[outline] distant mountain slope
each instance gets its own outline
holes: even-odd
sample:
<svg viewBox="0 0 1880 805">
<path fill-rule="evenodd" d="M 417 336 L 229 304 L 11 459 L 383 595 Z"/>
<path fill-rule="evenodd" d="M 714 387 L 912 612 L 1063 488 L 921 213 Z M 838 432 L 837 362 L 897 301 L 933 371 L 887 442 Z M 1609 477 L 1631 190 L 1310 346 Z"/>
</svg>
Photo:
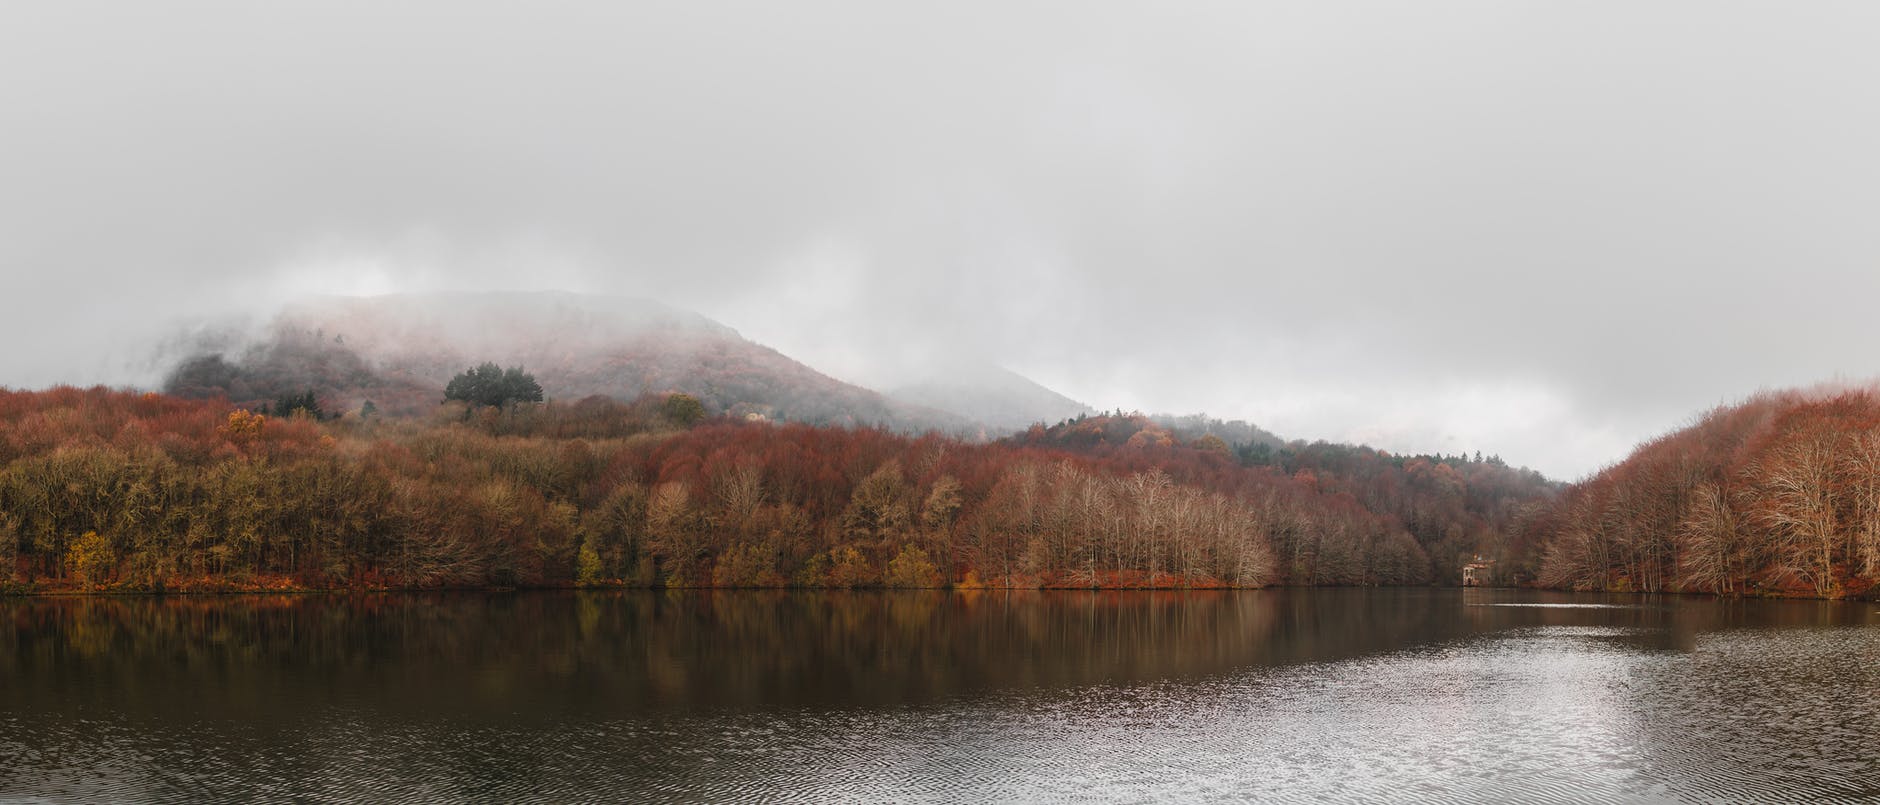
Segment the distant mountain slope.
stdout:
<svg viewBox="0 0 1880 805">
<path fill-rule="evenodd" d="M 926 382 L 905 386 L 888 392 L 888 397 L 905 403 L 943 410 L 976 421 L 1001 434 L 1021 431 L 1036 423 L 1052 424 L 1094 411 L 1091 407 L 1062 395 L 1014 372 L 996 365 L 949 372 L 944 376 Z"/>
<path fill-rule="evenodd" d="M 1181 415 L 1155 414 L 1150 417 L 1156 424 L 1171 431 L 1176 438 L 1184 442 L 1198 439 L 1205 435 L 1213 435 L 1234 447 L 1255 446 L 1276 449 L 1284 446 L 1285 440 L 1270 432 L 1242 420 L 1223 421 L 1200 414 Z"/>
<path fill-rule="evenodd" d="M 892 401 L 875 392 L 835 380 L 700 315 L 642 299 L 548 292 L 407 294 L 372 297 L 318 297 L 287 308 L 253 343 L 243 348 L 205 348 L 178 364 L 165 389 L 189 397 L 224 393 L 239 402 L 261 401 L 312 388 L 329 408 L 349 409 L 370 398 L 383 411 L 419 412 L 436 405 L 449 378 L 480 361 L 523 366 L 537 378 L 549 398 L 577 399 L 597 394 L 626 400 L 651 392 L 680 391 L 700 398 L 710 411 L 738 415 L 756 413 L 774 419 L 845 425 L 881 424 L 903 430 L 968 431 L 968 422 L 943 412 Z"/>
</svg>

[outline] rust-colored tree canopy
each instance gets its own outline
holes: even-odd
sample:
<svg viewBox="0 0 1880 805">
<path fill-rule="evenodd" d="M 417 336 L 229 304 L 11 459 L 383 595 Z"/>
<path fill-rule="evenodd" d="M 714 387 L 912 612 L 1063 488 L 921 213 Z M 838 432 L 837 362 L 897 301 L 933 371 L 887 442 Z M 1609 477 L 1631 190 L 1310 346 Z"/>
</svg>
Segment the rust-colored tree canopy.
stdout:
<svg viewBox="0 0 1880 805">
<path fill-rule="evenodd" d="M 1844 597 L 1866 594 L 1880 577 L 1880 394 L 1873 389 L 1764 393 L 1739 404 L 1715 409 L 1690 426 L 1642 445 L 1628 458 L 1568 490 L 1546 514 L 1545 543 L 1538 581 L 1550 586 L 1589 590 L 1675 591 Z"/>
<path fill-rule="evenodd" d="M 655 394 L 626 404 L 602 398 L 472 409 L 447 404 L 420 418 L 346 413 L 333 419 L 265 416 L 227 403 L 103 389 L 58 388 L 36 392 L 0 392 L 0 582 L 17 589 L 283 589 L 609 585 L 668 586 L 1253 587 L 1276 584 L 1390 584 L 1452 582 L 1467 556 L 1520 550 L 1528 519 L 1554 491 L 1539 475 L 1476 457 L 1404 457 L 1337 445 L 1232 445 L 1207 433 L 1187 440 L 1141 416 L 1083 417 L 992 444 L 882 430 L 672 416 L 686 401 Z"/>
</svg>

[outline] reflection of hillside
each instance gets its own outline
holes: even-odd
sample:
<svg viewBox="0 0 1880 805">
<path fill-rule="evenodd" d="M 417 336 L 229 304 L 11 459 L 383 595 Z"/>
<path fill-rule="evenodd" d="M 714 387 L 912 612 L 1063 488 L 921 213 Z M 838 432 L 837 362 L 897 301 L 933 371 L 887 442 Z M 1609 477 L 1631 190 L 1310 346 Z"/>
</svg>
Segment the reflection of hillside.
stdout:
<svg viewBox="0 0 1880 805">
<path fill-rule="evenodd" d="M 1817 757 L 1856 771 L 1866 745 L 1861 702 L 1873 701 L 1873 629 L 1880 619 L 1870 606 L 1475 590 L 1338 588 L 1218 592 L 663 592 L 0 599 L 0 798 L 56 792 L 75 800 L 235 800 L 268 783 L 311 799 L 372 800 L 420 786 L 443 799 L 560 801 L 599 791 L 721 793 L 726 785 L 763 781 L 755 790 L 797 791 L 827 763 L 836 787 L 902 771 L 874 761 L 925 757 L 921 779 L 951 785 L 1009 782 L 1013 756 L 1050 775 L 1133 781 L 1140 762 L 1161 770 L 1199 761 L 1200 771 L 1237 780 L 1245 758 L 1293 753 L 1294 766 L 1319 764 L 1315 751 L 1388 763 L 1399 747 L 1378 734 L 1403 735 L 1485 768 L 1514 769 L 1513 794 L 1541 791 L 1563 750 L 1598 760 L 1636 750 L 1650 761 L 1640 775 L 1671 774 L 1723 798 L 1759 780 L 1822 802 L 1843 791 L 1821 787 Z M 1284 780 L 1277 792 L 1324 792 L 1324 776 Z"/>
<path fill-rule="evenodd" d="M 1616 597 L 1623 609 L 1472 605 L 1547 599 L 1501 592 L 1487 600 L 1457 591 L 1336 589 L 1177 593 L 937 592 L 827 593 L 732 591 L 191 598 L 31 598 L 0 602 L 0 678 L 8 680 L 0 696 L 8 711 L 94 707 L 136 714 L 251 715 L 343 700 L 393 713 L 505 718 L 513 714 L 606 719 L 655 710 L 731 707 L 889 706 L 1018 689 L 1069 687 L 1229 675 L 1253 666 L 1326 662 L 1534 627 L 1598 627 L 1634 648 L 1687 651 L 1700 634 L 1730 629 L 1804 625 L 1848 617 L 1808 606 Z"/>
<path fill-rule="evenodd" d="M 83 702 L 136 713 L 301 706 L 279 694 L 317 700 L 354 699 L 395 712 L 510 713 L 625 715 L 650 708 L 836 704 L 883 705 L 1014 688 L 1071 686 L 1231 673 L 1242 666 L 1343 656 L 1397 643 L 1390 635 L 1426 633 L 1429 615 L 1408 607 L 1372 607 L 1346 595 L 1359 606 L 1320 606 L 1304 593 L 805 593 L 729 592 L 234 598 L 39 598 L 10 601 L 0 608 L 12 628 L 0 633 L 0 674 L 11 681 L 0 696 L 12 707 L 70 707 Z M 111 683 L 65 688 L 73 675 Z"/>
</svg>

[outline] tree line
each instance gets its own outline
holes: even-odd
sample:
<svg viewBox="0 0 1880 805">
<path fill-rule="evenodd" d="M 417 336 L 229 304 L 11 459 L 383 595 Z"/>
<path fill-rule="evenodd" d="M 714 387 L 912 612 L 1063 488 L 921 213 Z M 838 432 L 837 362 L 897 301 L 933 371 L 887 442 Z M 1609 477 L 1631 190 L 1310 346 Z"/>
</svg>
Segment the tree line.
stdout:
<svg viewBox="0 0 1880 805">
<path fill-rule="evenodd" d="M 208 400 L 107 390 L 60 388 L 37 392 L 0 392 L 0 583 L 23 588 L 204 589 L 594 585 L 797 586 L 1249 587 L 1276 584 L 1401 584 L 1444 580 L 1431 546 L 1472 550 L 1505 542 L 1494 508 L 1536 490 L 1520 486 L 1488 493 L 1494 473 L 1365 451 L 1348 454 L 1300 445 L 1286 464 L 1248 464 L 1215 439 L 1182 440 L 1138 427 L 1115 445 L 1043 437 L 984 444 L 934 435 L 911 437 L 882 430 L 704 419 L 697 401 L 678 395 L 483 406 L 449 403 L 422 417 L 274 417 Z"/>
</svg>

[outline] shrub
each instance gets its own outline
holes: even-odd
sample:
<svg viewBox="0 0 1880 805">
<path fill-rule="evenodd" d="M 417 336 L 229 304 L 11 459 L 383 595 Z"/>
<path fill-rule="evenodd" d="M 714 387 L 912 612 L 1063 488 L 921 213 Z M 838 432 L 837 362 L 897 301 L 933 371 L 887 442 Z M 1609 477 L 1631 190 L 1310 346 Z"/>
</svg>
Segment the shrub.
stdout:
<svg viewBox="0 0 1880 805">
<path fill-rule="evenodd" d="M 941 586 L 942 580 L 938 571 L 925 551 L 911 544 L 905 546 L 897 556 L 889 562 L 884 579 L 886 586 L 898 588 L 931 588 Z"/>
</svg>

